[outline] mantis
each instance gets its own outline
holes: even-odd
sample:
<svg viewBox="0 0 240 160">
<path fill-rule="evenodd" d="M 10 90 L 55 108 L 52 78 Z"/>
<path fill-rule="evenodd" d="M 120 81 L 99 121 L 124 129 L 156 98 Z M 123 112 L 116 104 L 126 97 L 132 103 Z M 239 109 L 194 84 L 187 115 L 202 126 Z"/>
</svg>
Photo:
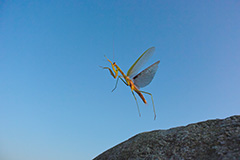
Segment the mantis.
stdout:
<svg viewBox="0 0 240 160">
<path fill-rule="evenodd" d="M 135 62 L 130 68 L 127 73 L 127 75 L 125 75 L 123 71 L 120 68 L 115 62 L 111 62 L 105 55 L 105 57 L 111 64 L 112 69 L 108 67 L 101 67 L 104 69 L 108 69 L 110 73 L 113 77 L 115 79 L 117 79 L 116 82 L 115 86 L 112 92 L 117 88 L 117 85 L 120 78 L 127 86 L 130 86 L 131 90 L 137 105 L 139 116 L 141 116 L 140 110 L 138 104 L 137 99 L 134 93 L 134 92 L 137 93 L 144 103 L 147 104 L 147 102 L 143 95 L 143 94 L 147 94 L 151 96 L 153 108 L 154 116 L 154 120 L 156 119 L 156 115 L 154 103 L 152 94 L 151 93 L 140 90 L 140 88 L 142 88 L 148 85 L 152 80 L 153 79 L 158 68 L 159 61 L 156 62 L 139 73 L 138 73 L 141 68 L 148 60 L 151 57 L 155 50 L 155 47 L 151 47 L 145 51 Z M 120 73 L 122 75 L 119 75 L 119 71 Z"/>
</svg>

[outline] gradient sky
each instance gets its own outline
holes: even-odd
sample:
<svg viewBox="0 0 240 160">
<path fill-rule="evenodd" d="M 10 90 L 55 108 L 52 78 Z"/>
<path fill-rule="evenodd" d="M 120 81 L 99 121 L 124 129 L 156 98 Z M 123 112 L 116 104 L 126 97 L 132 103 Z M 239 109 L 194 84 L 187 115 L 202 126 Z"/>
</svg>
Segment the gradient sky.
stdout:
<svg viewBox="0 0 240 160">
<path fill-rule="evenodd" d="M 214 1 L 140 1 L 136 0 L 106 1 L 45 0 L 39 1 L 26 0 L 18 1 L 12 0 L 8 1 L 0 1 L 0 160 L 84 160 L 91 159 L 115 145 L 139 133 L 159 129 L 166 129 L 209 119 L 224 118 L 240 113 L 240 2 L 236 0 Z M 107 70 L 102 70 L 99 65 L 110 66 L 103 55 L 115 61 L 123 71 L 127 72 L 128 69 L 141 54 L 152 45 L 156 47 L 155 53 L 146 66 L 160 60 L 159 68 L 154 79 L 150 85 L 142 90 L 153 93 L 157 116 L 154 122 L 151 100 L 150 96 L 145 96 L 149 104 L 145 106 L 138 97 L 142 117 L 138 116 L 136 104 L 129 87 L 120 82 L 117 89 L 112 93 L 115 82 Z"/>
</svg>

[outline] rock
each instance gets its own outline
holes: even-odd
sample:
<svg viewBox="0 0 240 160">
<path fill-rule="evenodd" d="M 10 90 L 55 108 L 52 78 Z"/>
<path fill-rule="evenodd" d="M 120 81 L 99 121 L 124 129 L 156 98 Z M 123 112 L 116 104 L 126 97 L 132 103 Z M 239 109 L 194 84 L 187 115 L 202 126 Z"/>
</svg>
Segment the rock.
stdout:
<svg viewBox="0 0 240 160">
<path fill-rule="evenodd" d="M 221 120 L 219 119 L 206 121 L 188 125 L 183 127 L 179 127 L 166 130 L 156 130 L 154 131 L 141 133 L 121 143 L 99 155 L 93 160 L 240 160 L 240 116 L 234 116 Z"/>
</svg>

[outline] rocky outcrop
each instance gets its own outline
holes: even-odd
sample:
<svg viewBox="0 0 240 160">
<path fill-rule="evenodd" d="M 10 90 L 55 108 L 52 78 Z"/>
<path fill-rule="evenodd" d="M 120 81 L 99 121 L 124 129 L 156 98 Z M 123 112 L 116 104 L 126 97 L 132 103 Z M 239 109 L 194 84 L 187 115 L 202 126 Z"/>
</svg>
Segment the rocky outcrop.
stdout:
<svg viewBox="0 0 240 160">
<path fill-rule="evenodd" d="M 114 147 L 97 156 L 94 160 L 240 160 L 240 116 L 233 116 L 222 120 L 218 119 L 206 121 L 188 125 L 183 127 L 179 127 L 166 130 L 156 130 L 154 131 L 141 133 Z"/>
</svg>

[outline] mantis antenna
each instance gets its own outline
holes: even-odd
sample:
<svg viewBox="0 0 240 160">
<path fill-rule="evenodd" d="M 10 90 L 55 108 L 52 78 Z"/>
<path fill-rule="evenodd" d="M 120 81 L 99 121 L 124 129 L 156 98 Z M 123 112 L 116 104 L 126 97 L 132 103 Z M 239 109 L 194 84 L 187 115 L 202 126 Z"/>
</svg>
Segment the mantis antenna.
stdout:
<svg viewBox="0 0 240 160">
<path fill-rule="evenodd" d="M 113 62 L 114 60 L 114 32 L 113 34 Z"/>
</svg>

